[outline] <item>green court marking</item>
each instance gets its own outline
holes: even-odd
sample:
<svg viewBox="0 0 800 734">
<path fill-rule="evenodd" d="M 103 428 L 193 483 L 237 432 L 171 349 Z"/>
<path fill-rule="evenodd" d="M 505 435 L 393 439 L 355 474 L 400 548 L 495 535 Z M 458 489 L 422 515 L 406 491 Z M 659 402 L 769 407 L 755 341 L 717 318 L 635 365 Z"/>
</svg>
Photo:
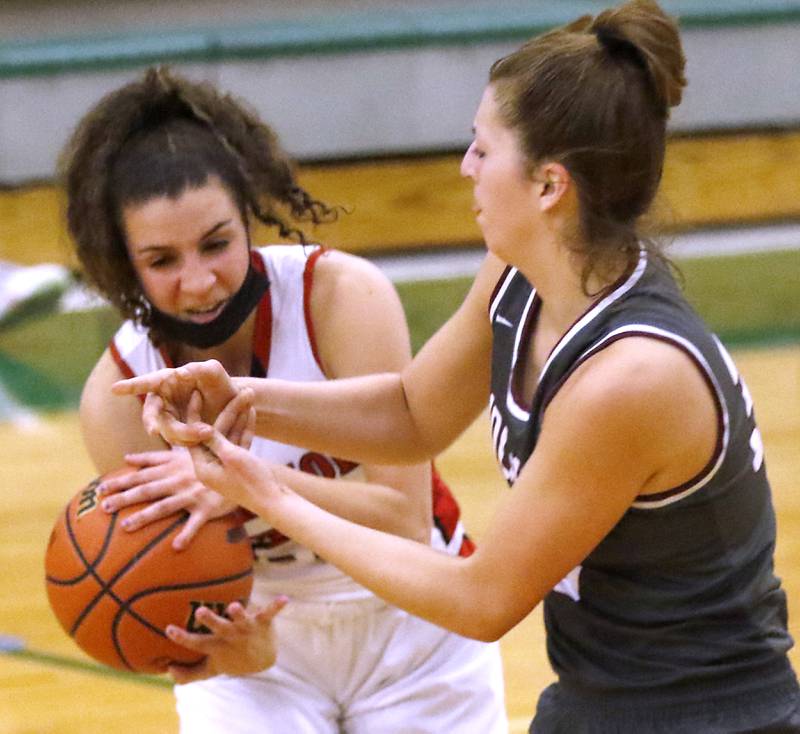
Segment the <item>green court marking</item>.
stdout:
<svg viewBox="0 0 800 734">
<path fill-rule="evenodd" d="M 0 653 L 9 657 L 29 662 L 112 678 L 123 680 L 132 683 L 165 689 L 172 689 L 173 683 L 166 678 L 114 669 L 103 665 L 66 656 L 27 648 L 21 639 L 6 636 L 2 636 L 0 643 Z"/>
</svg>

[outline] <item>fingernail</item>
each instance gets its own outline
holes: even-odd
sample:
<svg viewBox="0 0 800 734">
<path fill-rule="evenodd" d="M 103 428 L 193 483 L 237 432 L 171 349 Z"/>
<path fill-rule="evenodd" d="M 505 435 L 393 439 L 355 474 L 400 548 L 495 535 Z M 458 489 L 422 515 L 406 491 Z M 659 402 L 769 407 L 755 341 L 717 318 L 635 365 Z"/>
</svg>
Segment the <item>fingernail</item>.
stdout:
<svg viewBox="0 0 800 734">
<path fill-rule="evenodd" d="M 168 637 L 173 638 L 177 636 L 177 629 L 174 625 L 169 625 L 166 629 L 165 631 Z"/>
<path fill-rule="evenodd" d="M 103 510 L 110 513 L 113 512 L 113 504 L 110 500 L 106 500 L 101 503 Z M 124 522 L 123 525 L 124 527 Z"/>
<path fill-rule="evenodd" d="M 132 530 L 133 528 L 133 524 L 131 520 L 130 519 L 126 519 L 121 522 L 121 527 L 126 530 Z"/>
</svg>

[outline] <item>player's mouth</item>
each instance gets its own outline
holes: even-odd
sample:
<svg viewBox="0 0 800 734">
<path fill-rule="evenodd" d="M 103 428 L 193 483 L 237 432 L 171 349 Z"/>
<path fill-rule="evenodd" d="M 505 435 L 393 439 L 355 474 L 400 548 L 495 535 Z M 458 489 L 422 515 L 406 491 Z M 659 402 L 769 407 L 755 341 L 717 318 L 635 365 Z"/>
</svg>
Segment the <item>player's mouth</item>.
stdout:
<svg viewBox="0 0 800 734">
<path fill-rule="evenodd" d="M 189 320 L 195 323 L 207 323 L 214 320 L 222 311 L 227 304 L 229 299 L 224 299 L 209 307 L 205 308 L 201 308 L 185 309 L 183 313 L 185 319 Z"/>
</svg>

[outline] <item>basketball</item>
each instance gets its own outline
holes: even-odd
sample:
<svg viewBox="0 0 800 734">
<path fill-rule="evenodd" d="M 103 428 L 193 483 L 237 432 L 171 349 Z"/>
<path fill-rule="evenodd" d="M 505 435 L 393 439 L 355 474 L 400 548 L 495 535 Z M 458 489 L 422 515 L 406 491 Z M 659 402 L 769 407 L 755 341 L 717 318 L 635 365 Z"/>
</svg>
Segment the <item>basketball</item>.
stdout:
<svg viewBox="0 0 800 734">
<path fill-rule="evenodd" d="M 126 507 L 112 514 L 102 511 L 96 489 L 105 477 L 98 477 L 75 494 L 55 522 L 45 554 L 46 585 L 49 603 L 62 627 L 89 656 L 113 668 L 144 673 L 163 673 L 169 663 L 193 664 L 203 657 L 169 640 L 164 631 L 172 623 L 193 632 L 209 631 L 195 620 L 195 611 L 206 605 L 221 615 L 230 602 L 248 600 L 253 582 L 253 557 L 248 536 L 233 514 L 209 521 L 203 526 L 186 549 L 177 552 L 170 545 L 188 517 L 186 513 L 171 515 L 132 532 L 121 529 L 121 521 L 142 506 Z M 132 470 L 127 467 L 105 475 L 114 476 Z"/>
</svg>

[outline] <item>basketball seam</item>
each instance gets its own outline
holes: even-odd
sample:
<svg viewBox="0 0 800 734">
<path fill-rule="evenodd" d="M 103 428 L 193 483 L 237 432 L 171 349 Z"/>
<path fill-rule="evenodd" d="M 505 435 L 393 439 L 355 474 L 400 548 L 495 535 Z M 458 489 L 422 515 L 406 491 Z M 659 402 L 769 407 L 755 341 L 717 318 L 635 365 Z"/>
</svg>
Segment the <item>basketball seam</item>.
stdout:
<svg viewBox="0 0 800 734">
<path fill-rule="evenodd" d="M 205 581 L 155 587 L 136 593 L 120 606 L 115 615 L 112 625 L 112 640 L 119 657 L 128 668 L 133 669 L 123 652 L 118 640 L 117 631 L 123 616 L 127 612 L 149 630 L 166 639 L 166 634 L 135 610 L 130 608 L 133 603 L 149 595 L 169 591 L 176 591 L 202 587 L 205 588 L 239 580 L 252 575 L 252 568 L 246 571 Z"/>
<path fill-rule="evenodd" d="M 88 603 L 71 627 L 70 634 L 73 638 L 81 623 L 106 593 L 119 605 L 123 604 L 121 598 L 113 591 L 113 587 L 117 580 L 126 573 L 154 547 L 158 544 L 177 527 L 185 522 L 187 516 L 185 514 L 166 528 L 138 551 L 116 574 L 107 581 L 103 580 L 95 570 L 94 566 L 86 568 L 101 586 L 94 598 Z M 104 548 L 110 542 L 111 534 L 115 525 L 118 513 L 114 513 L 107 534 L 107 539 L 104 543 Z M 82 560 L 84 555 L 79 550 Z"/>
<path fill-rule="evenodd" d="M 71 579 L 56 579 L 48 575 L 46 578 L 48 582 L 61 586 L 69 586 L 78 583 L 91 575 L 96 565 L 100 563 L 107 552 L 116 522 L 117 517 L 117 513 L 113 514 L 102 545 L 96 558 L 90 563 L 87 559 L 78 543 L 74 533 L 70 519 L 70 502 L 65 509 L 65 525 L 70 543 L 84 565 L 85 570 L 77 576 Z"/>
</svg>

